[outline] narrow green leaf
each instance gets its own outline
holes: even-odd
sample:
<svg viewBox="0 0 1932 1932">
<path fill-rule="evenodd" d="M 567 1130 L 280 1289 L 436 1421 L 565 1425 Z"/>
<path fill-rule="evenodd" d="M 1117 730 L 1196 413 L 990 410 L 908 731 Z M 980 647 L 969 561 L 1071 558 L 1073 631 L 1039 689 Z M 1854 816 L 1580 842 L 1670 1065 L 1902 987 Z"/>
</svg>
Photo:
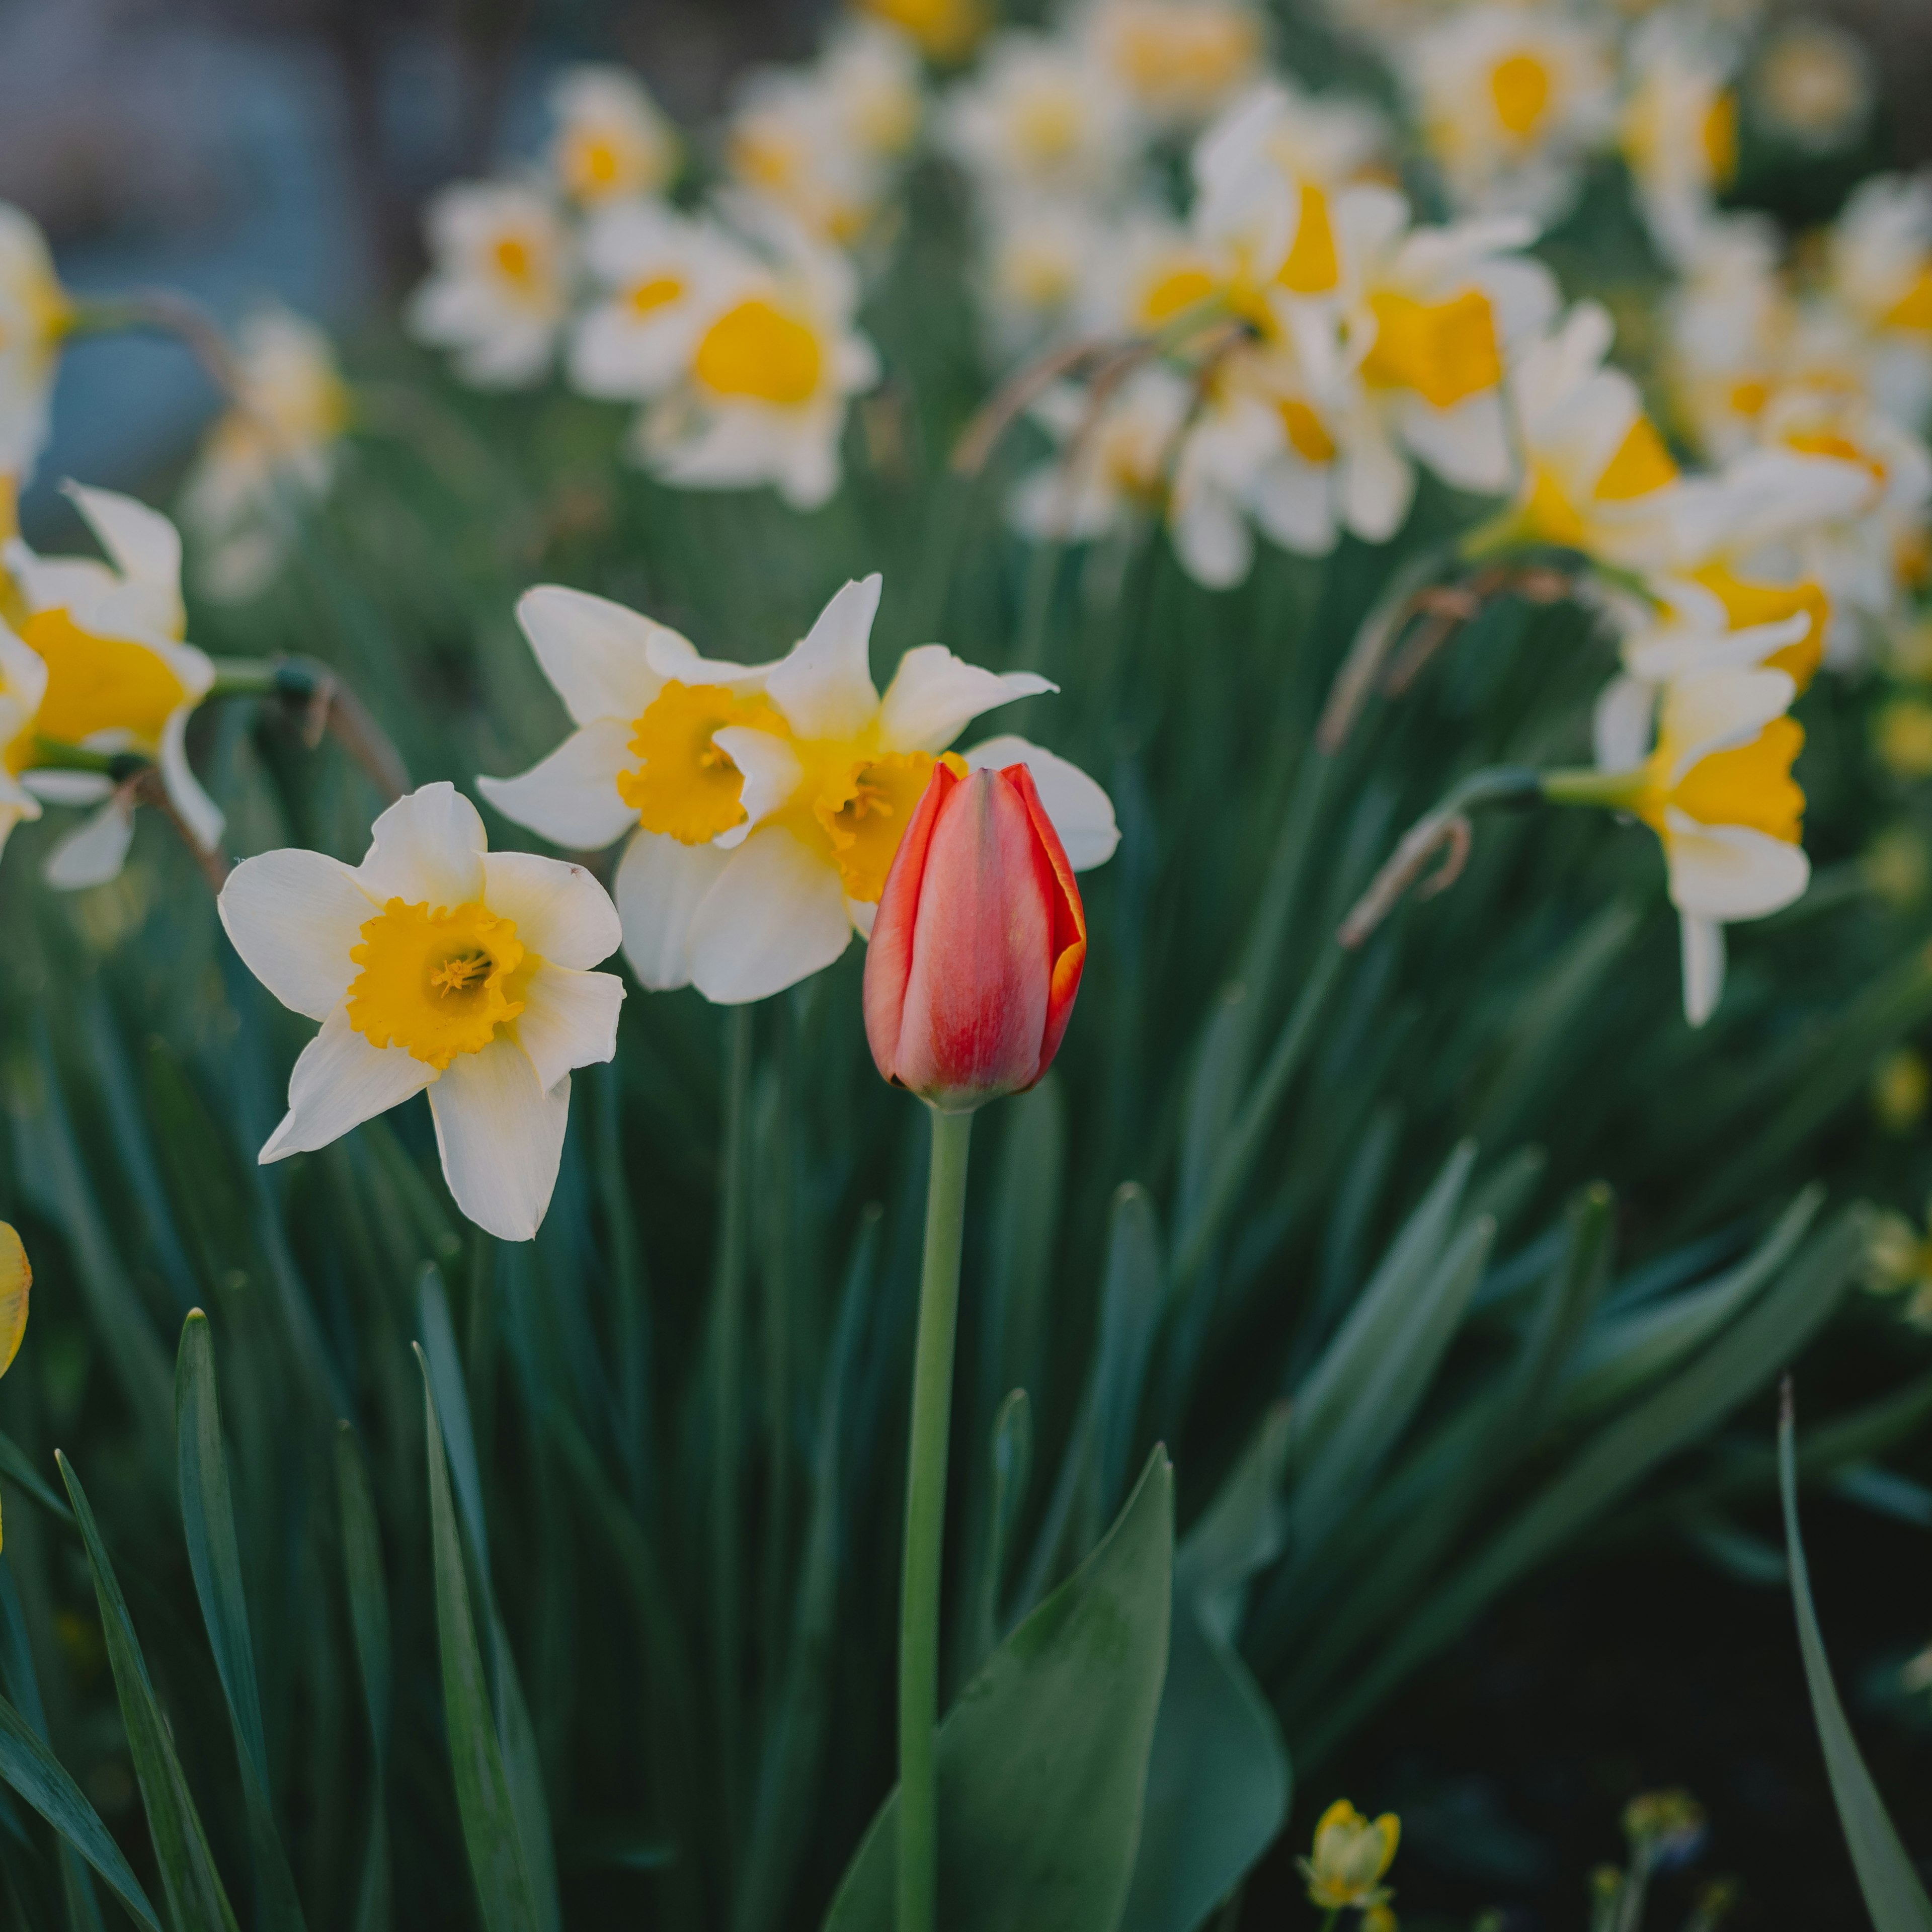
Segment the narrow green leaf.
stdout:
<svg viewBox="0 0 1932 1932">
<path fill-rule="evenodd" d="M 969 1612 L 974 1624 L 967 1674 L 973 1675 L 997 1646 L 1003 1634 L 1001 1614 L 1008 1559 L 1030 1477 L 1033 1446 L 1032 1406 L 1024 1389 L 1012 1390 L 996 1413 L 991 1434 L 987 1535 L 977 1586 L 970 1598 Z"/>
<path fill-rule="evenodd" d="M 1165 1451 L 1157 1447 L 1118 1522 L 1084 1564 L 1010 1636 L 961 1695 L 941 1726 L 938 1744 L 940 1897 L 946 1901 L 947 1932 L 1012 1932 L 1015 1927 L 1052 1927 L 1055 1932 L 1114 1932 L 1126 1901 L 1141 1825 L 1148 1759 L 1166 1666 L 1172 1592 L 1172 1472 Z M 826 1932 L 892 1932 L 898 1840 L 896 1792 L 881 1808 L 854 1858 L 825 1921 Z"/>
<path fill-rule="evenodd" d="M 506 1779 L 471 1606 L 466 1568 L 429 1364 L 419 1344 L 416 1352 L 423 1376 L 434 1576 L 446 1722 L 465 1848 L 485 1932 L 542 1932 L 539 1918 L 518 1824 Z"/>
<path fill-rule="evenodd" d="M 62 1522 L 71 1526 L 74 1516 L 66 1504 L 35 1471 L 26 1455 L 10 1438 L 0 1432 L 0 1471 Z"/>
<path fill-rule="evenodd" d="M 1115 1192 L 1106 1259 L 1100 1290 L 1100 1325 L 1094 1360 L 1096 1450 L 1099 1458 L 1097 1498 L 1102 1521 L 1112 1514 L 1124 1486 L 1152 1346 L 1166 1291 L 1166 1268 L 1152 1203 L 1144 1190 L 1130 1182 Z"/>
<path fill-rule="evenodd" d="M 155 1696 L 121 1591 L 80 1479 L 63 1454 L 56 1450 L 56 1460 L 86 1548 L 100 1612 L 105 1645 L 161 1878 L 169 1916 L 178 1932 L 236 1932 L 236 1924 L 175 1750 L 167 1722 Z"/>
<path fill-rule="evenodd" d="M 1788 1378 L 1783 1389 L 1778 1446 L 1780 1489 L 1791 1587 L 1808 1687 L 1840 1820 L 1865 1904 L 1876 1932 L 1932 1932 L 1932 1904 L 1917 1876 L 1861 1755 L 1836 1690 L 1814 1606 L 1798 1515 L 1793 1406 Z"/>
<path fill-rule="evenodd" d="M 344 1420 L 338 1424 L 335 1463 L 351 1628 L 374 1762 L 369 1831 L 354 1921 L 355 1932 L 386 1932 L 392 1920 L 392 1883 L 388 1842 L 386 1791 L 391 1708 L 391 1629 L 389 1610 L 378 1526 L 366 1468 L 352 1424 Z"/>
<path fill-rule="evenodd" d="M 206 1315 L 194 1309 L 184 1323 L 176 1367 L 176 1402 L 178 1474 L 184 1534 L 194 1584 L 233 1731 L 263 1922 L 272 1927 L 301 1928 L 304 1922 L 273 1815 L 265 1738 L 220 1419 L 212 1334 Z"/>
<path fill-rule="evenodd" d="M 1246 989 L 1238 983 L 1224 987 L 1216 998 L 1189 1084 L 1181 1132 L 1181 1165 L 1174 1212 L 1178 1223 L 1191 1226 L 1205 1202 L 1208 1185 L 1240 1101 L 1241 1082 L 1248 1068 L 1252 1028 L 1247 1017 Z"/>
</svg>

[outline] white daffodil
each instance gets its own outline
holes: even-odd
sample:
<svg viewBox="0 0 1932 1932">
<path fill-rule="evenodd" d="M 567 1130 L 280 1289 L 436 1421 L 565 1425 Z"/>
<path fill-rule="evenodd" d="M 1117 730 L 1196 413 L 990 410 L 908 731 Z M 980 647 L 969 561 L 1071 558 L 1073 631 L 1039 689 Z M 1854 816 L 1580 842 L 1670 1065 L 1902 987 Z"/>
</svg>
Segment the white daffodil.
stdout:
<svg viewBox="0 0 1932 1932">
<path fill-rule="evenodd" d="M 993 16 L 986 0 L 855 0 L 854 10 L 872 22 L 908 38 L 925 56 L 936 62 L 955 64 L 970 52 L 986 32 Z"/>
<path fill-rule="evenodd" d="M 18 208 L 0 202 L 0 472 L 20 483 L 30 473 L 46 438 L 49 406 L 60 346 L 73 321 L 73 305 L 56 276 L 44 236 L 38 224 Z"/>
<path fill-rule="evenodd" d="M 1517 476 L 1502 389 L 1506 370 L 1556 309 L 1555 283 L 1542 266 L 1516 253 L 1534 237 L 1532 226 L 1516 217 L 1412 228 L 1407 202 L 1394 190 L 1364 184 L 1347 190 L 1335 202 L 1341 331 L 1332 348 L 1326 332 L 1298 326 L 1294 338 L 1338 448 L 1340 506 L 1346 526 L 1370 541 L 1386 540 L 1402 525 L 1412 502 L 1418 460 L 1455 488 L 1492 495 L 1506 492 Z"/>
<path fill-rule="evenodd" d="M 1576 198 L 1582 163 L 1612 132 L 1616 123 L 1611 66 L 1604 36 L 1594 26 L 1554 12 L 1517 5 L 1487 4 L 1460 12 L 1406 44 L 1401 60 L 1426 147 L 1442 172 L 1456 208 L 1466 214 L 1523 214 L 1546 223 L 1565 212 Z"/>
<path fill-rule="evenodd" d="M 1152 336 L 1172 328 L 1184 315 L 1228 291 L 1230 266 L 1226 257 L 1156 205 L 1144 204 L 1104 224 L 1075 260 L 1084 259 L 1078 317 L 1084 330 L 1100 337 Z"/>
<path fill-rule="evenodd" d="M 1790 774 L 1804 739 L 1802 728 L 1786 715 L 1795 690 L 1791 679 L 1780 670 L 1732 669 L 1705 671 L 1675 680 L 1664 692 L 1654 747 L 1640 764 L 1605 776 L 1586 775 L 1573 788 L 1554 776 L 1544 782 L 1549 796 L 1628 810 L 1649 825 L 1664 844 L 1670 896 L 1681 916 L 1685 1015 L 1692 1026 L 1702 1025 L 1714 1009 L 1722 989 L 1725 924 L 1766 916 L 1797 899 L 1809 881 L 1809 864 L 1800 842 L 1804 796 Z"/>
<path fill-rule="evenodd" d="M 1274 304 L 1281 298 L 1331 298 L 1341 277 L 1330 205 L 1336 192 L 1367 168 L 1384 147 L 1387 130 L 1375 111 L 1351 100 L 1309 96 L 1279 79 L 1258 85 L 1231 104 L 1196 145 L 1191 164 L 1196 194 L 1190 221 L 1198 240 L 1221 261 L 1238 309 L 1266 330 L 1275 324 Z"/>
<path fill-rule="evenodd" d="M 1922 429 L 1932 404 L 1932 174 L 1878 176 L 1856 188 L 1827 235 L 1826 287 L 1832 300 L 1852 318 L 1869 342 L 1869 390 L 1882 406 L 1907 428 Z"/>
<path fill-rule="evenodd" d="M 1770 36 L 1757 58 L 1753 75 L 1753 99 L 1768 126 L 1798 146 L 1814 152 L 1827 152 L 1851 141 L 1862 130 L 1870 115 L 1874 92 L 1870 58 L 1862 44 L 1851 34 L 1821 20 L 1795 19 L 1784 22 Z"/>
<path fill-rule="evenodd" d="M 3 621 L 0 621 L 0 853 L 16 824 L 40 817 L 40 802 L 22 781 L 34 758 L 38 713 L 49 679 L 46 662 L 28 647 Z"/>
<path fill-rule="evenodd" d="M 361 1123 L 428 1089 L 444 1175 L 458 1208 L 476 1225 L 506 1241 L 532 1239 L 545 1215 L 558 1170 L 568 1117 L 571 1071 L 612 1058 L 624 986 L 618 975 L 590 971 L 620 944 L 620 921 L 608 895 L 584 867 L 520 852 L 491 853 L 476 808 L 447 782 L 428 785 L 388 808 L 374 823 L 369 853 L 358 867 L 299 848 L 275 850 L 243 861 L 220 894 L 220 919 L 242 961 L 285 1006 L 322 1023 L 291 1073 L 289 1111 L 260 1154 L 264 1164 L 326 1146 Z"/>
<path fill-rule="evenodd" d="M 985 194 L 1106 196 L 1115 193 L 1127 174 L 1136 146 L 1132 104 L 1114 77 L 1078 45 L 1036 33 L 1010 30 L 992 41 L 972 77 L 955 86 L 943 103 L 937 121 L 940 142 Z"/>
<path fill-rule="evenodd" d="M 1284 416 L 1275 398 L 1248 375 L 1245 365 L 1253 358 L 1245 356 L 1224 358 L 1212 370 L 1174 457 L 1167 505 L 1168 528 L 1177 557 L 1193 580 L 1208 588 L 1228 588 L 1245 580 L 1252 564 L 1253 541 L 1248 512 L 1262 471 L 1285 447 Z"/>
<path fill-rule="evenodd" d="M 739 205 L 734 210 L 737 226 L 760 247 L 746 250 L 711 292 L 707 316 L 679 381 L 664 392 L 641 422 L 634 448 L 640 459 L 665 482 L 688 488 L 746 488 L 769 482 L 794 508 L 812 509 L 830 499 L 840 482 L 839 445 L 850 398 L 877 382 L 879 367 L 874 348 L 854 324 L 859 294 L 856 275 L 847 260 L 771 211 Z"/>
<path fill-rule="evenodd" d="M 1586 301 L 1576 304 L 1559 326 L 1527 349 L 1512 374 L 1510 386 L 1523 465 L 1516 501 L 1493 529 L 1495 541 L 1558 545 L 1620 566 L 1658 570 L 1684 558 L 1684 485 L 1662 436 L 1645 413 L 1636 385 L 1625 374 L 1604 365 L 1614 336 L 1610 316 L 1600 304 Z"/>
<path fill-rule="evenodd" d="M 216 421 L 184 486 L 180 506 L 182 521 L 203 548 L 197 560 L 199 581 L 216 598 L 244 598 L 262 589 L 279 568 L 292 532 L 292 514 L 298 502 L 320 500 L 332 486 L 352 410 L 327 334 L 312 323 L 278 306 L 256 309 L 242 320 L 235 342 L 238 393 L 233 406 Z"/>
<path fill-rule="evenodd" d="M 1092 0 L 1078 16 L 1074 30 L 1130 97 L 1141 117 L 1156 129 L 1190 128 L 1202 125 L 1258 77 L 1265 58 L 1267 34 L 1261 10 L 1243 0 Z"/>
<path fill-rule="evenodd" d="M 1196 384 L 1169 365 L 1152 362 L 1136 368 L 1110 394 L 1097 398 L 1077 385 L 1059 385 L 1039 399 L 1030 414 L 1059 446 L 1057 455 L 1021 478 L 1008 508 L 1013 526 L 1035 541 L 1090 542 L 1121 526 L 1132 514 L 1164 510 L 1181 436 L 1196 401 Z"/>
<path fill-rule="evenodd" d="M 549 157 L 552 174 L 563 193 L 584 208 L 657 192 L 667 187 L 678 171 L 680 144 L 675 129 L 641 82 L 627 69 L 612 65 L 584 64 L 566 69 L 550 85 L 548 100 L 556 123 Z"/>
<path fill-rule="evenodd" d="M 1646 224 L 1658 249 L 1674 267 L 1688 267 L 1695 261 L 1717 197 L 1736 172 L 1738 117 L 1732 75 L 1736 57 L 1717 36 L 1694 33 L 1676 14 L 1660 14 L 1643 24 L 1631 40 L 1627 57 L 1627 91 L 1622 117 L 1622 147 Z"/>
<path fill-rule="evenodd" d="M 1117 240 L 1111 225 L 1082 202 L 1048 198 L 1002 196 L 982 207 L 978 291 L 994 352 L 1000 361 L 1009 360 L 1054 333 L 1084 304 L 1090 308 Z"/>
<path fill-rule="evenodd" d="M 188 720 L 214 682 L 214 666 L 201 651 L 182 641 L 185 617 L 180 592 L 181 539 L 167 518 L 123 495 L 68 484 L 68 491 L 110 560 L 38 558 L 16 538 L 8 547 L 5 560 L 28 614 L 18 627 L 20 641 L 43 662 L 46 674 L 33 727 L 38 739 L 100 754 L 135 753 L 156 764 L 170 803 L 190 835 L 206 850 L 216 848 L 224 817 L 196 781 L 186 758 Z M 64 890 L 99 884 L 118 874 L 132 836 L 131 805 L 102 774 L 48 768 L 40 761 L 53 754 L 38 747 L 22 756 L 20 782 L 47 803 L 100 806 L 95 815 L 55 848 L 46 863 L 48 880 Z"/>
<path fill-rule="evenodd" d="M 481 388 L 532 386 L 544 379 L 568 304 L 571 277 L 569 241 L 552 202 L 537 190 L 517 182 L 458 183 L 440 191 L 430 202 L 425 219 L 432 272 L 412 295 L 405 312 L 405 326 L 418 340 L 451 350 L 462 380 Z"/>
<path fill-rule="evenodd" d="M 688 369 L 698 341 L 734 283 L 756 272 L 758 265 L 713 222 L 684 215 L 661 201 L 637 199 L 597 210 L 585 226 L 582 247 L 586 268 L 604 292 L 578 317 L 572 331 L 566 364 L 570 382 L 584 394 L 608 399 L 642 400 L 657 395 L 677 382 Z"/>
<path fill-rule="evenodd" d="M 1759 416 L 1782 375 L 1796 321 L 1795 307 L 1779 270 L 1780 241 L 1774 225 L 1760 214 L 1736 214 L 1714 217 L 1678 283 L 1665 298 L 1664 315 L 1669 346 L 1668 370 L 1675 411 L 1706 457 L 1721 462 L 1738 454 L 1754 440 Z"/>
<path fill-rule="evenodd" d="M 830 964 L 870 922 L 901 835 L 940 755 L 968 722 L 987 709 L 1053 687 L 1030 674 L 994 674 L 964 664 L 937 644 L 909 651 L 883 700 L 871 682 L 866 659 L 880 580 L 848 584 L 785 659 L 755 668 L 704 660 L 686 639 L 634 612 L 580 592 L 545 586 L 525 596 L 519 621 L 577 728 L 558 750 L 520 777 L 478 780 L 485 796 L 508 817 L 568 848 L 594 849 L 628 837 L 615 884 L 627 958 L 644 985 L 657 990 L 692 984 L 710 1000 L 735 1004 L 775 993 Z M 1105 793 L 1072 765 L 1022 740 L 1006 736 L 964 753 L 967 766 L 1026 762 L 1076 868 L 1102 863 L 1118 838 Z"/>
</svg>

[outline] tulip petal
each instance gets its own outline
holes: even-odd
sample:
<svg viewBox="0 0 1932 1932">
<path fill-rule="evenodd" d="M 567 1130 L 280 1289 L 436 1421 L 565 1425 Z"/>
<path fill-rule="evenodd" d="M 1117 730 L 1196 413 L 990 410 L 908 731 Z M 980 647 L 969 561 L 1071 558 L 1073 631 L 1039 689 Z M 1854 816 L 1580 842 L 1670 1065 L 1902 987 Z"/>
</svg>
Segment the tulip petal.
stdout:
<svg viewBox="0 0 1932 1932">
<path fill-rule="evenodd" d="M 1018 736 L 1004 736 L 985 741 L 963 754 L 968 768 L 1000 770 L 1016 764 L 1027 766 L 1036 790 L 1075 872 L 1092 869 L 1109 860 L 1119 844 L 1120 832 L 1110 798 L 1100 784 L 1072 763 Z"/>
<path fill-rule="evenodd" d="M 614 881 L 614 894 L 622 926 L 624 955 L 642 985 L 650 990 L 670 990 L 691 982 L 689 932 L 698 908 L 732 856 L 715 845 L 688 846 L 668 836 L 639 830 L 626 848 Z"/>
<path fill-rule="evenodd" d="M 576 1067 L 609 1060 L 614 1056 L 619 1015 L 626 992 L 621 978 L 614 974 L 570 970 L 546 962 L 532 975 L 524 992 L 524 1009 L 514 1023 L 514 1038 L 532 1063 L 538 1082 L 547 1090 Z"/>
<path fill-rule="evenodd" d="M 380 906 L 392 898 L 447 908 L 478 901 L 482 896 L 486 834 L 476 806 L 447 781 L 428 784 L 388 808 L 374 822 L 370 850 L 356 872 L 359 884 Z"/>
<path fill-rule="evenodd" d="M 597 879 L 584 866 L 519 851 L 485 854 L 484 898 L 492 911 L 516 922 L 519 938 L 528 950 L 557 967 L 585 970 L 608 958 L 622 943 L 622 928 L 615 905 Z"/>
<path fill-rule="evenodd" d="M 478 776 L 476 782 L 481 794 L 506 816 L 562 847 L 578 850 L 596 850 L 613 842 L 636 824 L 637 813 L 620 797 L 615 783 L 619 773 L 635 762 L 628 748 L 633 724 L 625 719 L 604 717 L 577 729 L 545 758 L 523 773 L 511 777 Z"/>
<path fill-rule="evenodd" d="M 943 645 L 929 644 L 906 652 L 880 704 L 880 742 L 893 749 L 936 752 L 949 745 L 968 722 L 985 711 L 1027 696 L 1054 692 L 1058 687 L 1043 677 L 1027 671 L 999 674 L 964 662 Z"/>
<path fill-rule="evenodd" d="M 804 738 L 852 736 L 872 719 L 880 702 L 869 673 L 869 637 L 880 596 L 882 578 L 877 574 L 848 583 L 830 601 L 807 635 L 770 674 L 765 689 L 798 735 Z"/>
<path fill-rule="evenodd" d="M 1084 908 L 1070 863 L 1026 765 L 1016 764 L 1003 772 L 1023 801 L 1036 832 L 1036 854 L 1047 876 L 1042 882 L 1052 895 L 1052 969 L 1046 1020 L 1036 1079 L 1051 1065 L 1064 1036 L 1084 970 L 1088 943 Z"/>
<path fill-rule="evenodd" d="M 863 1017 L 869 1045 L 881 1076 L 891 1082 L 897 1076 L 907 986 L 911 969 L 920 892 L 934 825 L 948 796 L 960 782 L 946 766 L 937 767 L 914 808 L 895 854 L 868 933 L 868 946 L 862 991 Z"/>
<path fill-rule="evenodd" d="M 690 980 L 707 998 L 720 1004 L 737 1004 L 767 997 L 808 976 L 838 958 L 853 936 L 838 870 L 781 825 L 762 827 L 734 851 L 692 916 L 688 938 Z"/>
<path fill-rule="evenodd" d="M 569 1083 L 567 1076 L 545 1090 L 530 1056 L 512 1040 L 500 1037 L 479 1052 L 458 1056 L 430 1090 L 430 1102 L 443 1173 L 457 1205 L 466 1216 L 498 1239 L 518 1243 L 533 1238 L 548 1208 L 558 1173 L 568 1118 Z"/>
<path fill-rule="evenodd" d="M 258 1156 L 262 1165 L 328 1144 L 362 1122 L 395 1106 L 438 1079 L 435 1070 L 399 1047 L 377 1048 L 350 1025 L 345 1006 L 332 1009 L 320 1032 L 298 1057 L 290 1077 L 288 1112 Z"/>
<path fill-rule="evenodd" d="M 218 897 L 218 913 L 236 952 L 255 976 L 286 1007 L 320 1022 L 340 1003 L 357 969 L 349 953 L 358 940 L 361 927 L 378 912 L 350 868 L 322 854 L 288 848 L 244 860 L 229 876 Z"/>
<path fill-rule="evenodd" d="M 83 825 L 59 840 L 44 862 L 42 874 L 49 884 L 58 890 L 81 890 L 109 881 L 118 876 L 133 838 L 133 806 L 118 794 L 110 797 Z"/>
<path fill-rule="evenodd" d="M 1702 1027 L 1714 1010 L 1720 997 L 1726 963 L 1724 931 L 1720 922 L 1684 912 L 1680 916 L 1684 1000 L 1686 1020 L 1691 1027 Z"/>
<path fill-rule="evenodd" d="M 650 646 L 660 635 L 686 641 L 652 620 L 609 599 L 562 586 L 544 584 L 526 592 L 517 604 L 517 618 L 545 675 L 561 698 L 574 723 L 584 726 L 601 717 L 635 720 L 657 695 L 664 680 L 650 664 Z"/>
</svg>

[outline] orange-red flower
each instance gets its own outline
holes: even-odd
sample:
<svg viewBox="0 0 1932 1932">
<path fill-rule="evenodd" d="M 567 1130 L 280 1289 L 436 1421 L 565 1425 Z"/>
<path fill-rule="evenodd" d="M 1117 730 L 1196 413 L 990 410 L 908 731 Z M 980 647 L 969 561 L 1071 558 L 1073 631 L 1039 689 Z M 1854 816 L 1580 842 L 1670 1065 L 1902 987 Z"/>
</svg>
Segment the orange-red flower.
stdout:
<svg viewBox="0 0 1932 1932">
<path fill-rule="evenodd" d="M 961 778 L 944 764 L 936 766 L 905 832 L 883 890 L 866 964 L 863 1004 L 868 1041 L 881 1075 L 947 1112 L 968 1112 L 992 1098 L 1030 1088 L 1043 1076 L 1059 1048 L 1077 992 L 1087 949 L 1084 909 L 1068 860 L 1024 765 L 973 771 Z"/>
</svg>

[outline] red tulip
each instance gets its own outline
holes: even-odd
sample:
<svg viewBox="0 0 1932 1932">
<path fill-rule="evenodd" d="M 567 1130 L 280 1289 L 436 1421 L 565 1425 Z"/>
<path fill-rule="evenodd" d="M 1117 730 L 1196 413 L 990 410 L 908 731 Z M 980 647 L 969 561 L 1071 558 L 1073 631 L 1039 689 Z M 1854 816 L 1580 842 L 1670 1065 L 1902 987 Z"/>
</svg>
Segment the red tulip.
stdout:
<svg viewBox="0 0 1932 1932">
<path fill-rule="evenodd" d="M 937 764 L 898 846 L 880 897 L 865 968 L 864 1010 L 868 1040 L 880 1073 L 946 1112 L 969 1112 L 988 1100 L 1034 1086 L 1058 1052 L 1078 990 L 1087 949 L 1084 908 L 1065 853 L 1024 764 L 974 771 L 961 779 L 944 764 Z"/>
</svg>

